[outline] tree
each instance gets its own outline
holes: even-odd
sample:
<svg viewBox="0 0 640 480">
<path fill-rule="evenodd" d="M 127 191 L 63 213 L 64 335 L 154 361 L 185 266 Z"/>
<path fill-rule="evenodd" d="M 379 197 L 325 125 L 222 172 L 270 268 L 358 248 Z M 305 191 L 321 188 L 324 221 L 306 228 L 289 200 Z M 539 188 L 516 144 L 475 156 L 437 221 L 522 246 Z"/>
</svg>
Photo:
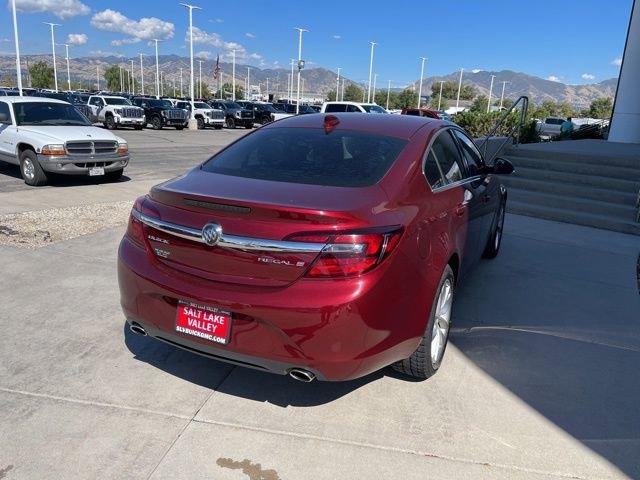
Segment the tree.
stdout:
<svg viewBox="0 0 640 480">
<path fill-rule="evenodd" d="M 195 80 L 194 85 L 194 95 L 195 97 L 199 97 L 201 92 L 201 98 L 206 99 L 212 98 L 212 94 L 208 87 L 207 83 L 202 82 L 201 89 L 200 91 L 200 82 Z"/>
<path fill-rule="evenodd" d="M 361 102 L 363 95 L 363 90 L 354 84 L 350 84 L 346 86 L 344 94 L 344 101 L 352 101 Z"/>
<path fill-rule="evenodd" d="M 416 107 L 417 103 L 417 93 L 413 89 L 407 88 L 398 94 L 395 103 L 394 107 L 400 109 L 407 108 Z"/>
<path fill-rule="evenodd" d="M 42 61 L 38 61 L 31 65 L 29 69 L 29 73 L 31 77 L 32 81 L 32 88 L 52 88 L 54 85 L 54 73 L 53 68 L 48 66 L 46 62 Z"/>
<path fill-rule="evenodd" d="M 604 119 L 612 116 L 613 103 L 611 97 L 603 97 L 592 101 L 588 110 L 588 116 L 592 118 Z"/>
<path fill-rule="evenodd" d="M 485 95 L 481 95 L 477 97 L 476 97 L 473 102 L 470 108 L 470 111 L 475 112 L 487 113 L 488 102 L 488 98 Z"/>
<path fill-rule="evenodd" d="M 443 97 L 441 100 L 439 97 L 439 93 L 438 96 L 432 96 L 429 103 L 429 108 L 434 109 L 432 110 L 437 110 L 438 108 L 443 111 L 447 109 L 449 106 L 447 99 Z"/>
<path fill-rule="evenodd" d="M 104 71 L 104 77 L 106 81 L 106 86 L 107 90 L 114 91 L 119 91 L 121 86 L 120 79 L 120 67 L 117 65 L 113 65 L 109 67 Z"/>
<path fill-rule="evenodd" d="M 231 99 L 232 97 L 233 86 L 232 83 L 224 83 L 222 86 L 222 95 L 220 94 L 220 90 L 215 91 L 211 96 L 215 98 Z M 235 96 L 236 100 L 242 100 L 244 97 L 244 90 L 240 85 L 236 84 L 235 90 L 236 94 Z"/>
<path fill-rule="evenodd" d="M 334 89 L 332 90 L 330 90 L 327 94 L 327 101 L 336 101 L 336 90 Z"/>
<path fill-rule="evenodd" d="M 0 85 L 3 86 L 12 87 L 16 85 L 16 78 L 13 74 L 5 73 L 0 79 Z"/>
</svg>

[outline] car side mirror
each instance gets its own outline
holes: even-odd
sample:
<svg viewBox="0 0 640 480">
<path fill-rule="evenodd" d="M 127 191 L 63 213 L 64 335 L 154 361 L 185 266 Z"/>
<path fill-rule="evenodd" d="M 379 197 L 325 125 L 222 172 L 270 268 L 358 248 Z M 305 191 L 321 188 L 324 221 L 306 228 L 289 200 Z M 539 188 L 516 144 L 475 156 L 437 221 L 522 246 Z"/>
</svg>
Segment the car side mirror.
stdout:
<svg viewBox="0 0 640 480">
<path fill-rule="evenodd" d="M 512 174 L 515 170 L 514 166 L 509 160 L 499 157 L 495 161 L 491 169 L 491 173 L 499 175 L 507 175 Z"/>
<path fill-rule="evenodd" d="M 0 113 L 0 123 L 3 123 L 8 122 L 8 115 L 5 113 Z"/>
</svg>

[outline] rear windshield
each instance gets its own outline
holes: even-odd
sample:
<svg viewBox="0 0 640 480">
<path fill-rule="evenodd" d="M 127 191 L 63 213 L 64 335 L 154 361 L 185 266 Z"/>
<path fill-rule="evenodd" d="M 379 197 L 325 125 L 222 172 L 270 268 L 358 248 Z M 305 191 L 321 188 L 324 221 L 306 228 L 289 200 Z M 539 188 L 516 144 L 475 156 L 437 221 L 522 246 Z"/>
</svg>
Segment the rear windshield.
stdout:
<svg viewBox="0 0 640 480">
<path fill-rule="evenodd" d="M 257 131 L 225 149 L 206 162 L 202 167 L 204 171 L 232 176 L 291 183 L 341 187 L 363 187 L 375 184 L 385 175 L 406 144 L 407 140 L 352 131 L 341 131 L 337 129 L 327 135 L 323 129 L 289 128 L 271 128 Z"/>
</svg>

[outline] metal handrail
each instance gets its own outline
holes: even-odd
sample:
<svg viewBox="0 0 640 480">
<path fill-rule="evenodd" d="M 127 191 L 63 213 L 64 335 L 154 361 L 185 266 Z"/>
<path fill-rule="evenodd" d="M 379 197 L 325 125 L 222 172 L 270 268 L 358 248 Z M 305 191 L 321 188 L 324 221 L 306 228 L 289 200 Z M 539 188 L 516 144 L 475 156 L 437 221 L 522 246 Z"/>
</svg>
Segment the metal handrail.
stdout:
<svg viewBox="0 0 640 480">
<path fill-rule="evenodd" d="M 486 158 L 489 138 L 494 137 L 496 133 L 511 113 L 522 102 L 522 107 L 520 111 L 520 119 L 517 125 L 513 127 L 501 145 L 495 151 L 496 153 L 501 151 L 517 129 L 517 134 L 515 138 L 515 145 L 519 144 L 521 132 L 525 122 L 529 104 L 529 100 L 527 96 L 520 96 L 512 105 L 509 109 L 507 109 L 496 123 L 492 129 L 481 141 L 482 142 L 479 146 L 482 150 L 483 157 L 488 165 L 495 156 L 490 159 Z"/>
</svg>

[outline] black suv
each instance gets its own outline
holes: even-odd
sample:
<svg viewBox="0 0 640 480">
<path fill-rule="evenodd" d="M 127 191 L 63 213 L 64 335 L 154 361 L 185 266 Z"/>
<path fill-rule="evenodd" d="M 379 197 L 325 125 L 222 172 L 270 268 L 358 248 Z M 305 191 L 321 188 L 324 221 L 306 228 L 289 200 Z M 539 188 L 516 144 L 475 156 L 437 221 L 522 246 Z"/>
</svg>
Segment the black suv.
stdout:
<svg viewBox="0 0 640 480">
<path fill-rule="evenodd" d="M 134 97 L 132 103 L 137 106 L 143 108 L 148 123 L 151 123 L 153 129 L 159 130 L 166 126 L 174 126 L 177 130 L 181 130 L 187 126 L 188 122 L 188 113 L 185 109 L 175 108 L 169 100 L 143 97 Z"/>
<path fill-rule="evenodd" d="M 225 123 L 228 128 L 236 128 L 237 125 L 243 126 L 248 129 L 253 128 L 254 120 L 254 115 L 252 110 L 249 110 L 242 107 L 237 103 L 232 101 L 218 100 L 215 99 L 208 102 L 213 108 L 220 109 L 225 112 Z"/>
<path fill-rule="evenodd" d="M 272 122 L 274 119 L 273 113 L 277 113 L 277 111 L 272 104 L 268 103 L 257 102 L 243 101 L 236 102 L 241 105 L 244 109 L 252 110 L 254 115 L 254 122 L 263 125 L 267 123 Z"/>
</svg>

